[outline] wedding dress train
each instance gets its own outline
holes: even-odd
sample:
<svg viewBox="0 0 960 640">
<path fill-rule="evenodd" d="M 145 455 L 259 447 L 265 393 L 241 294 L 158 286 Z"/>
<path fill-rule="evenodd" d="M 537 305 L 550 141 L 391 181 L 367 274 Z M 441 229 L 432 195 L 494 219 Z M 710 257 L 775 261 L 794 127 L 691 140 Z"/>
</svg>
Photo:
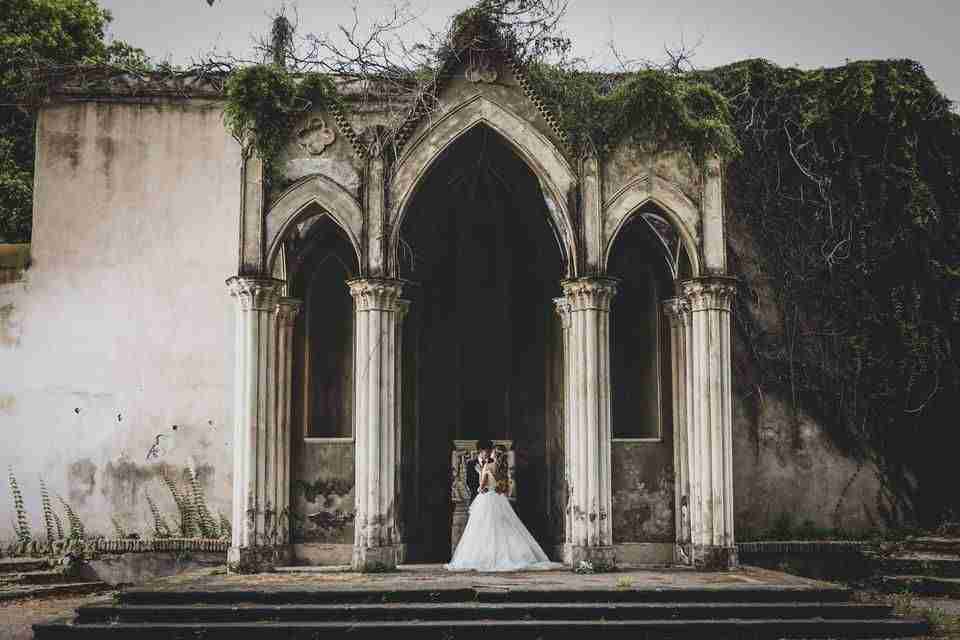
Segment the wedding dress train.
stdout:
<svg viewBox="0 0 960 640">
<path fill-rule="evenodd" d="M 560 563 L 551 562 L 517 515 L 508 499 L 494 490 L 478 495 L 470 504 L 468 521 L 451 561 L 445 568 L 452 571 L 503 571 L 540 570 L 561 567 Z"/>
</svg>

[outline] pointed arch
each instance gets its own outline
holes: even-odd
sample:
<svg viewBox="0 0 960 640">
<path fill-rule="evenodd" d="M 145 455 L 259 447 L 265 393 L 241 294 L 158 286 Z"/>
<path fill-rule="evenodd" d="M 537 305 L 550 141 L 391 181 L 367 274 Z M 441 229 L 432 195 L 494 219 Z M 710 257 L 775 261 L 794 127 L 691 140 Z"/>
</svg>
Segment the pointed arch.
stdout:
<svg viewBox="0 0 960 640">
<path fill-rule="evenodd" d="M 264 227 L 266 254 L 266 273 L 274 273 L 277 267 L 278 256 L 282 255 L 283 240 L 287 237 L 291 229 L 310 213 L 311 205 L 317 204 L 329 218 L 341 228 L 348 238 L 355 252 L 358 264 L 363 265 L 361 240 L 363 228 L 363 216 L 359 202 L 345 189 L 333 180 L 323 175 L 313 175 L 300 180 L 285 191 L 266 215 Z M 282 267 L 283 258 L 279 263 Z"/>
<path fill-rule="evenodd" d="M 389 218 L 390 237 L 389 252 L 391 265 L 396 265 L 396 254 L 400 230 L 414 196 L 426 175 L 445 150 L 476 126 L 485 125 L 502 137 L 506 142 L 530 168 L 540 184 L 550 216 L 551 222 L 564 263 L 564 271 L 568 277 L 576 277 L 578 269 L 576 238 L 571 213 L 577 181 L 576 175 L 569 163 L 552 142 L 517 114 L 480 94 L 476 94 L 447 111 L 411 141 L 397 163 L 389 184 L 390 205 Z"/>
<path fill-rule="evenodd" d="M 603 233 L 604 241 L 602 257 L 602 268 L 606 271 L 612 248 L 621 230 L 645 204 L 654 204 L 664 215 L 674 227 L 679 235 L 690 262 L 691 276 L 695 277 L 701 274 L 702 257 L 699 248 L 701 244 L 699 229 L 700 210 L 674 183 L 653 174 L 647 174 L 635 178 L 622 188 L 603 206 Z"/>
</svg>

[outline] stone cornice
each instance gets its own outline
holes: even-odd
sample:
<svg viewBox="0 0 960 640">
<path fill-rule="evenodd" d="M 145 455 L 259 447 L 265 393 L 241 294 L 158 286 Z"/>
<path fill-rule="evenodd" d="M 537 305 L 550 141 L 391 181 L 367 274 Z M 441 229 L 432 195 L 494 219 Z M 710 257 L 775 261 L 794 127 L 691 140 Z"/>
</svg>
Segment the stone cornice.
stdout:
<svg viewBox="0 0 960 640">
<path fill-rule="evenodd" d="M 567 280 L 560 282 L 569 305 L 569 311 L 574 312 L 592 309 L 608 312 L 613 298 L 616 294 L 618 289 L 618 280 L 607 277 L 592 276 Z"/>
<path fill-rule="evenodd" d="M 280 292 L 284 282 L 274 278 L 259 276 L 232 276 L 226 282 L 231 295 L 237 297 L 243 311 L 253 310 L 270 311 L 274 310 L 280 297 Z"/>
</svg>

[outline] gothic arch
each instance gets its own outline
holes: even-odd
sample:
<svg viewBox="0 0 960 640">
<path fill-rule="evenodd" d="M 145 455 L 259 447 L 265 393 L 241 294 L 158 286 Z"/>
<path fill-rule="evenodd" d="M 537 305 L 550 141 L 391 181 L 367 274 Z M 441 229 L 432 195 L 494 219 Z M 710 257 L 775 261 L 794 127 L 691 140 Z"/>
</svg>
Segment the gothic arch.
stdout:
<svg viewBox="0 0 960 640">
<path fill-rule="evenodd" d="M 478 125 L 485 125 L 501 136 L 529 167 L 540 183 L 568 277 L 576 277 L 578 269 L 575 235 L 571 215 L 571 204 L 577 183 L 576 175 L 569 164 L 553 143 L 517 114 L 481 95 L 477 94 L 448 110 L 413 140 L 399 159 L 389 185 L 391 207 L 389 213 L 390 243 L 388 248 L 391 264 L 396 266 L 396 254 L 400 229 L 417 189 L 428 172 L 445 150 L 466 133 Z"/>
<path fill-rule="evenodd" d="M 332 179 L 322 175 L 314 175 L 305 178 L 288 188 L 278 199 L 266 216 L 264 227 L 264 244 L 267 248 L 266 257 L 266 272 L 271 274 L 284 269 L 281 247 L 291 228 L 299 222 L 308 213 L 312 204 L 316 204 L 341 228 L 348 238 L 356 254 L 358 264 L 363 265 L 361 240 L 363 228 L 363 217 L 360 205 L 352 195 Z"/>
<path fill-rule="evenodd" d="M 622 188 L 604 205 L 603 220 L 603 231 L 604 243 L 602 255 L 602 267 L 605 272 L 613 246 L 621 230 L 645 204 L 651 203 L 656 205 L 674 226 L 681 239 L 690 262 L 691 276 L 695 277 L 701 274 L 700 230 L 700 210 L 682 191 L 671 182 L 653 174 L 638 176 Z"/>
</svg>

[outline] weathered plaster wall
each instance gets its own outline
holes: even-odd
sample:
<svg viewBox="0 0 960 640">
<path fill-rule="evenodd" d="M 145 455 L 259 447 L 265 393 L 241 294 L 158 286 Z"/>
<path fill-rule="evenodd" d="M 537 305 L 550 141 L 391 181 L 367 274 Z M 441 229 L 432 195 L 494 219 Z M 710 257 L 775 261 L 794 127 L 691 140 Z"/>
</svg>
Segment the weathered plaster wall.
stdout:
<svg viewBox="0 0 960 640">
<path fill-rule="evenodd" d="M 157 478 L 164 467 L 180 472 L 187 463 L 196 467 L 213 511 L 228 513 L 230 496 L 234 330 L 233 305 L 223 281 L 236 272 L 240 159 L 239 148 L 225 130 L 219 110 L 201 104 L 61 103 L 45 108 L 40 114 L 31 263 L 20 281 L 0 285 L 0 429 L 3 435 L 0 466 L 13 468 L 22 487 L 35 531 L 40 531 L 39 480 L 41 474 L 52 492 L 70 501 L 91 533 L 113 534 L 109 516 L 115 516 L 126 529 L 143 532 L 151 521 L 144 495 L 147 490 L 164 511 L 174 511 L 173 502 Z M 0 499 L 0 537 L 9 537 L 11 502 Z"/>
<path fill-rule="evenodd" d="M 818 528 L 842 528 L 855 531 L 889 526 L 882 513 L 890 505 L 875 465 L 869 462 L 862 464 L 837 449 L 825 428 L 800 409 L 795 420 L 788 389 L 771 389 L 763 384 L 738 326 L 745 318 L 735 318 L 732 324 L 734 473 L 734 499 L 736 535 L 739 540 L 749 540 L 757 536 L 767 536 L 777 524 L 798 528 L 808 521 Z M 775 334 L 783 331 L 782 314 L 771 286 L 763 271 L 754 237 L 732 211 L 727 213 L 727 243 L 733 267 L 743 283 L 741 289 L 746 295 L 746 307 L 735 309 L 733 313 L 749 313 L 764 331 Z"/>
</svg>

